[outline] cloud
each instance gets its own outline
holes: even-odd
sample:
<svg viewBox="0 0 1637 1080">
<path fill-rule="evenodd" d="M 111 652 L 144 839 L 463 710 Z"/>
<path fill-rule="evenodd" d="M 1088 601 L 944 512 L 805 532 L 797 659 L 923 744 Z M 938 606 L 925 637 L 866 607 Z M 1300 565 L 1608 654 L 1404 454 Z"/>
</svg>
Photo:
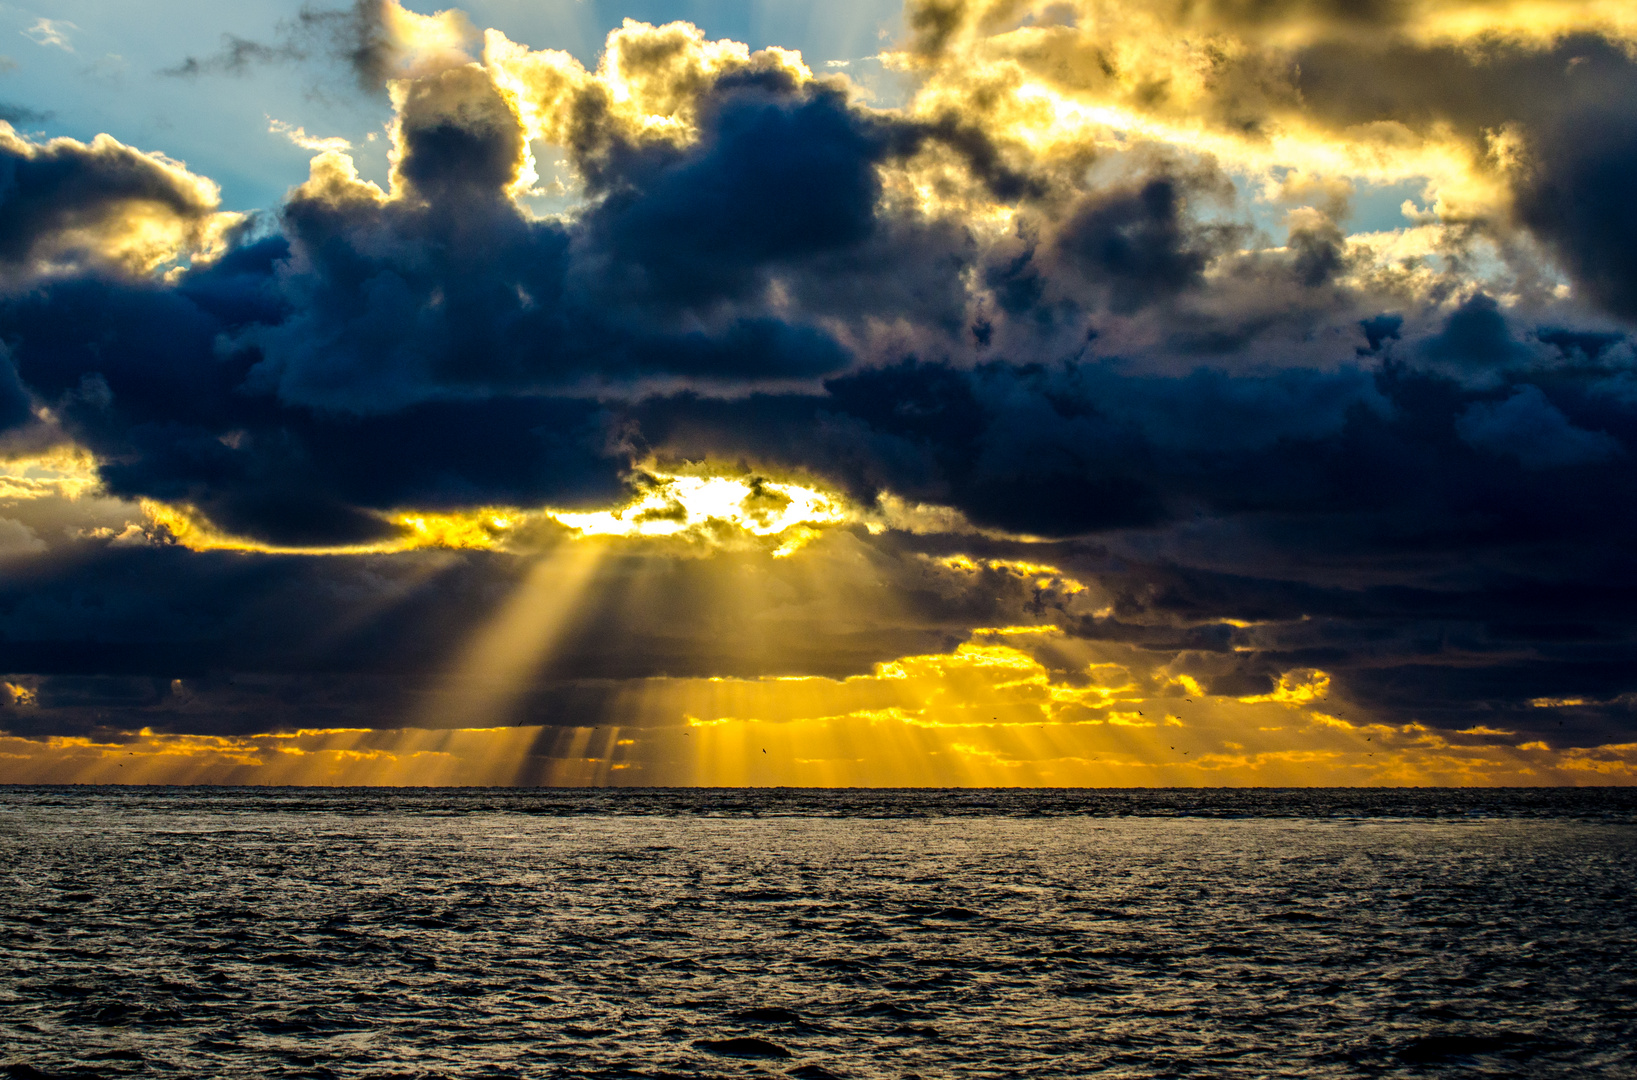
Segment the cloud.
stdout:
<svg viewBox="0 0 1637 1080">
<path fill-rule="evenodd" d="M 1530 358 L 1528 348 L 1515 339 L 1508 321 L 1494 298 L 1478 292 L 1464 301 L 1450 313 L 1440 332 L 1426 340 L 1423 346 L 1423 357 L 1434 364 L 1452 366 L 1456 371 L 1489 373 L 1497 369 L 1528 362 Z"/>
<path fill-rule="evenodd" d="M 1206 228 L 1190 228 L 1183 218 L 1183 192 L 1176 178 L 1152 175 L 1135 188 L 1104 190 L 1089 195 L 1071 213 L 1056 235 L 1057 253 L 1089 282 L 1109 287 L 1114 311 L 1128 311 L 1201 284 L 1205 268 L 1219 252 L 1222 244 Z"/>
<path fill-rule="evenodd" d="M 58 48 L 71 53 L 75 51 L 68 32 L 78 30 L 77 24 L 64 20 L 56 20 L 40 17 L 30 27 L 20 32 L 23 36 L 28 37 L 40 45 Z"/>
<path fill-rule="evenodd" d="M 1542 469 L 1600 462 L 1622 452 L 1621 444 L 1607 433 L 1588 431 L 1573 426 L 1549 401 L 1538 386 L 1527 384 L 1516 388 L 1510 397 L 1499 403 L 1479 402 L 1472 405 L 1456 419 L 1456 430 L 1469 445 L 1498 454 L 1513 456 L 1527 468 Z"/>
<path fill-rule="evenodd" d="M 210 247 L 237 217 L 219 213 L 217 185 L 161 155 L 142 153 L 102 134 L 88 144 L 61 137 L 40 145 L 16 134 L 9 123 L 0 123 L 0 163 L 10 179 L 0 197 L 0 282 L 14 286 L 30 280 L 99 270 L 135 274 L 151 271 L 189 253 Z"/>
<path fill-rule="evenodd" d="M 1481 727 L 1555 745 L 1623 745 L 1636 656 L 1631 549 L 1637 410 L 1619 174 L 1624 129 L 1591 107 L 1627 85 L 1629 20 L 1578 21 L 1552 8 L 1550 34 L 1503 11 L 1490 38 L 1462 21 L 1488 9 L 1387 4 L 1135 5 L 1087 2 L 1071 6 L 915 3 L 895 63 L 922 80 L 904 109 L 871 109 L 843 76 L 816 77 L 796 53 L 711 40 L 690 24 L 622 24 L 595 65 L 486 34 L 453 13 L 422 17 L 387 3 L 305 12 L 277 41 L 195 64 L 195 75 L 332 53 L 393 108 L 385 186 L 365 179 L 344 143 L 269 122 L 313 155 L 308 179 L 262 215 L 220 215 L 214 185 L 175 162 L 116 143 L 0 137 L 13 182 L 0 202 L 0 417 L 22 454 L 70 444 L 88 455 L 97 489 L 72 516 L 57 498 L 21 500 L 0 617 L 0 669 L 41 679 L 8 730 L 85 735 L 113 713 L 157 730 L 238 738 L 274 729 L 293 700 L 342 726 L 390 727 L 427 714 L 451 662 L 530 581 L 530 566 L 563 550 L 597 551 L 544 654 L 509 668 L 516 715 L 567 723 L 573 710 L 621 709 L 640 680 L 863 676 L 906 657 L 964 687 L 983 656 L 976 629 L 1055 626 L 1004 657 L 1041 693 L 1067 702 L 1115 662 L 1149 701 L 1183 686 L 1251 708 L 1316 709 L 1323 674 L 1329 733 L 1375 722 L 1452 741 Z M 752 542 L 738 513 L 699 515 L 658 495 L 666 477 L 751 476 L 764 516 L 786 482 L 835 509 Z M 1349 212 L 1413 182 L 1426 208 L 1402 229 L 1349 235 Z M 618 510 L 683 523 L 686 538 L 575 536 Z M 562 161 L 574 206 L 547 216 L 533 210 L 542 154 Z M 879 688 L 860 708 L 910 728 L 910 707 Z M 1236 739 L 1248 771 L 1293 750 Z M 1563 718 L 1528 703 L 1591 701 Z"/>
<path fill-rule="evenodd" d="M 426 17 L 404 8 L 395 0 L 356 0 L 350 8 L 328 8 L 306 3 L 293 19 L 281 22 L 272 44 L 224 33 L 220 50 L 204 58 L 189 56 L 160 74 L 186 78 L 222 74 L 241 77 L 257 67 L 307 61 L 319 56 L 346 67 L 361 90 L 378 93 L 393 79 L 417 76 L 466 62 L 477 35 L 465 14 L 452 8 Z"/>
<path fill-rule="evenodd" d="M 4 102 L 0 102 L 0 120 L 10 125 L 38 123 L 48 120 L 54 115 L 50 112 L 36 110 L 25 106 Z"/>
<path fill-rule="evenodd" d="M 303 127 L 292 125 L 269 117 L 269 133 L 284 135 L 293 144 L 299 147 L 316 153 L 329 152 L 344 152 L 352 149 L 351 143 L 347 139 L 336 137 L 313 137 L 308 135 Z"/>
<path fill-rule="evenodd" d="M 230 34 L 223 34 L 223 46 L 219 52 L 202 59 L 190 56 L 173 67 L 165 69 L 160 74 L 173 77 L 194 77 L 209 74 L 247 75 L 255 66 L 307 59 L 308 54 L 293 41 L 285 41 L 275 45 L 269 45 Z"/>
<path fill-rule="evenodd" d="M 38 553 L 45 550 L 46 546 L 27 525 L 9 518 L 0 518 L 0 559 L 9 555 Z"/>
<path fill-rule="evenodd" d="M 1517 210 L 1522 221 L 1557 251 L 1575 283 L 1608 311 L 1627 320 L 1637 317 L 1637 213 L 1624 193 L 1626 181 L 1637 166 L 1637 114 L 1614 103 L 1629 100 L 1628 94 L 1571 111 L 1534 137 L 1532 160 L 1524 167 L 1518 189 Z"/>
<path fill-rule="evenodd" d="M 875 229 L 875 205 L 881 194 L 875 166 L 891 149 L 887 134 L 850 112 L 839 93 L 821 88 L 805 93 L 788 84 L 769 90 L 753 82 L 743 88 L 724 86 L 702 117 L 699 149 L 667 159 L 659 155 L 620 176 L 621 183 L 590 216 L 587 242 L 597 246 L 611 273 L 641 275 L 614 288 L 681 306 L 740 298 L 763 284 L 769 267 L 862 244 Z"/>
</svg>

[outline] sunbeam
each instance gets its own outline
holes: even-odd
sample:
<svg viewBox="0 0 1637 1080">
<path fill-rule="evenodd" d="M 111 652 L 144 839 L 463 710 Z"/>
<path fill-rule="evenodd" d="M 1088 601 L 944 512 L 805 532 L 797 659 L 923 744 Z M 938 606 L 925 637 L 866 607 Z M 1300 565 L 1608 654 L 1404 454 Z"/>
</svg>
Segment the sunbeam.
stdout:
<svg viewBox="0 0 1637 1080">
<path fill-rule="evenodd" d="M 415 719 L 418 727 L 487 727 L 512 722 L 514 707 L 528 690 L 575 614 L 576 606 L 607 551 L 601 543 L 565 543 L 538 559 L 493 617 L 463 649 L 438 688 L 430 693 Z"/>
</svg>

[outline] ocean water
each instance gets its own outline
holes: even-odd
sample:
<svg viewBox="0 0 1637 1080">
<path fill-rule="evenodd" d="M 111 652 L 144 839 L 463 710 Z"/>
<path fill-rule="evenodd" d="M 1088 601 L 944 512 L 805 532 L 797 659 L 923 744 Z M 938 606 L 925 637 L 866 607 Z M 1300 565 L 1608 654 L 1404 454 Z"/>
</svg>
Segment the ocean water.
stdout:
<svg viewBox="0 0 1637 1080">
<path fill-rule="evenodd" d="M 1624 791 L 946 792 L 364 790 L 0 787 L 0 1072 L 11 1076 L 366 1077 L 1110 1077 L 1637 1076 L 1637 793 Z"/>
</svg>

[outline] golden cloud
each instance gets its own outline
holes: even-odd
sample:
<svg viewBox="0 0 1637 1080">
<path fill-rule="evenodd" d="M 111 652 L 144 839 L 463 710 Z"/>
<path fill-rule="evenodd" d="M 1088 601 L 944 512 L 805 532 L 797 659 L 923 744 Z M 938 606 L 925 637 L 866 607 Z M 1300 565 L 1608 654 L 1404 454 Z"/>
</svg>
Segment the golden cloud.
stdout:
<svg viewBox="0 0 1637 1080">
<path fill-rule="evenodd" d="M 1629 782 L 1637 777 L 1637 743 L 1555 751 L 1545 743 L 1458 745 L 1418 725 L 1354 725 L 1310 709 L 1300 690 L 1255 701 L 1203 694 L 1124 647 L 1057 640 L 1085 661 L 1076 669 L 1051 668 L 1021 646 L 1026 634 L 1010 644 L 969 642 L 947 653 L 904 656 L 855 678 L 647 679 L 626 684 L 613 711 L 618 723 L 562 728 L 465 726 L 457 728 L 307 729 L 242 736 L 170 735 L 148 731 L 34 739 L 0 735 L 0 782 L 392 784 L 625 784 L 933 786 L 1502 785 Z M 3 687 L 12 708 L 34 708 L 36 690 L 25 681 Z M 1288 681 L 1293 688 L 1316 685 L 1311 675 Z M 996 627 L 985 639 L 1015 632 Z"/>
<path fill-rule="evenodd" d="M 662 544 L 670 550 L 764 550 L 779 558 L 798 552 L 831 526 L 864 520 L 864 515 L 840 496 L 808 484 L 779 481 L 755 474 L 724 475 L 704 470 L 673 472 L 655 470 L 638 473 L 639 493 L 624 505 L 596 511 L 573 511 L 549 508 L 483 507 L 445 513 L 406 509 L 380 515 L 397 533 L 386 540 L 362 544 L 314 547 L 276 545 L 222 531 L 195 507 L 152 500 L 140 501 L 152 542 L 174 542 L 190 549 L 316 555 L 386 554 L 431 548 L 529 552 L 547 550 L 569 539 L 614 538 Z"/>
</svg>

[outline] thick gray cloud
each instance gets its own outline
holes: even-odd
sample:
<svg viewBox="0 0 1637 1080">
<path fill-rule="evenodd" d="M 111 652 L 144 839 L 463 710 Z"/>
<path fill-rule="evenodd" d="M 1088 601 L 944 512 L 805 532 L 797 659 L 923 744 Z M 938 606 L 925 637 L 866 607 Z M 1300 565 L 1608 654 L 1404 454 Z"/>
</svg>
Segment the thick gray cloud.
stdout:
<svg viewBox="0 0 1637 1080">
<path fill-rule="evenodd" d="M 1522 220 L 1558 252 L 1573 279 L 1613 314 L 1628 320 L 1637 317 L 1637 210 L 1630 195 L 1632 178 L 1637 175 L 1637 109 L 1632 109 L 1630 87 L 1599 102 L 1569 110 L 1534 137 L 1533 158 L 1519 191 L 1518 208 Z"/>
</svg>

